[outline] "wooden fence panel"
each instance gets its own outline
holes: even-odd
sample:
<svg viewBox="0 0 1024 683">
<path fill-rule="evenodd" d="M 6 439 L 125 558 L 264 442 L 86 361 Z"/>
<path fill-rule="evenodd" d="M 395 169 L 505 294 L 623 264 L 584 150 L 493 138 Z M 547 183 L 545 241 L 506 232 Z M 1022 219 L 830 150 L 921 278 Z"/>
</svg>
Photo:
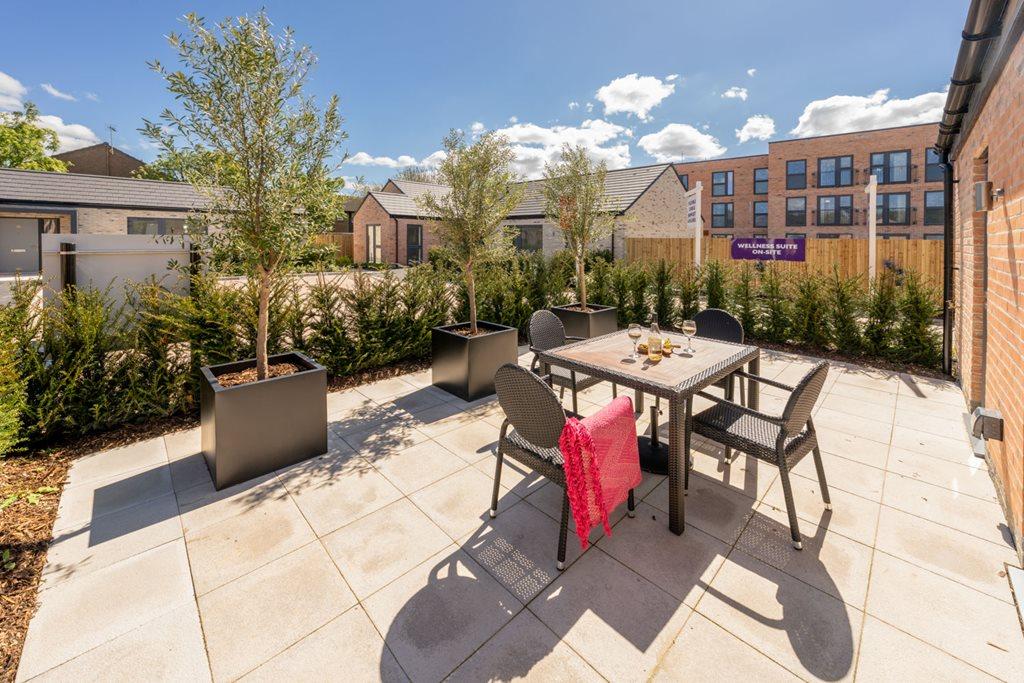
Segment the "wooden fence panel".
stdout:
<svg viewBox="0 0 1024 683">
<path fill-rule="evenodd" d="M 830 239 L 808 238 L 806 242 L 806 258 L 804 262 L 777 261 L 778 268 L 785 272 L 812 272 L 830 273 L 834 265 L 838 265 L 840 274 L 845 277 L 861 274 L 867 276 L 869 251 L 867 239 Z M 879 273 L 888 266 L 915 271 L 934 284 L 942 283 L 943 240 L 877 240 L 876 245 L 876 268 Z M 626 262 L 655 263 L 662 259 L 684 267 L 693 264 L 693 238 L 626 238 Z M 730 239 L 709 238 L 702 240 L 703 261 L 716 260 L 732 263 Z"/>
<path fill-rule="evenodd" d="M 353 259 L 353 233 L 330 232 L 317 235 L 315 241 L 319 244 L 327 244 L 335 246 L 339 258 L 344 258 Z"/>
</svg>

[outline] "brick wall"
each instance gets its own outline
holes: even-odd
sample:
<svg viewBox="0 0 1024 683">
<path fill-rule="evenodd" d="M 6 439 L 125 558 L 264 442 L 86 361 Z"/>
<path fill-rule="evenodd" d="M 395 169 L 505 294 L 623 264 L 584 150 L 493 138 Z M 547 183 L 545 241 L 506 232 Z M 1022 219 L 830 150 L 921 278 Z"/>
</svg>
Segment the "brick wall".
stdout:
<svg viewBox="0 0 1024 683">
<path fill-rule="evenodd" d="M 954 259 L 957 267 L 955 281 L 956 325 L 954 342 L 962 386 L 971 406 L 980 403 L 1000 411 L 1004 419 L 1004 441 L 987 441 L 990 464 L 996 476 L 1019 553 L 1024 556 L 1024 410 L 1024 144 L 1024 41 L 1018 42 L 971 129 L 961 138 L 954 162 L 956 185 Z M 1004 193 L 987 212 L 973 212 L 973 181 L 987 179 Z"/>
<path fill-rule="evenodd" d="M 69 164 L 69 172 L 74 173 L 115 176 L 120 177 L 132 177 L 132 173 L 144 164 L 140 161 L 105 143 L 56 155 L 55 157 Z"/>
<path fill-rule="evenodd" d="M 367 234 L 366 229 L 368 225 L 381 225 L 381 238 L 383 258 L 386 261 L 393 261 L 395 254 L 395 221 L 372 195 L 368 195 L 362 203 L 359 209 L 353 216 L 353 255 L 355 263 L 362 263 L 366 261 L 367 247 L 366 242 Z"/>
<path fill-rule="evenodd" d="M 127 234 L 127 217 L 158 218 L 188 218 L 188 212 L 158 211 L 139 209 L 123 209 L 89 208 L 77 208 L 77 229 L 80 234 Z"/>
<path fill-rule="evenodd" d="M 924 225 L 924 192 L 942 190 L 942 182 L 925 183 L 925 150 L 935 144 L 938 124 L 923 124 L 889 129 L 771 142 L 768 154 L 675 164 L 677 174 L 687 174 L 690 188 L 699 180 L 703 182 L 702 212 L 706 229 L 715 234 L 743 237 L 766 233 L 772 237 L 784 237 L 788 232 L 803 233 L 810 237 L 831 233 L 850 234 L 854 237 L 866 238 L 868 198 L 863 189 L 868 180 L 871 152 L 910 150 L 911 182 L 880 185 L 879 192 L 910 192 L 911 224 L 906 226 L 878 226 L 878 234 L 891 233 L 917 239 L 943 233 L 942 225 Z M 854 182 L 852 186 L 819 188 L 817 174 L 818 158 L 853 155 Z M 816 225 L 817 198 L 824 195 L 851 195 L 854 209 L 853 225 Z M 806 189 L 786 190 L 786 161 L 806 159 Z M 786 197 L 806 197 L 806 226 L 786 226 Z M 711 203 L 733 201 L 734 228 L 713 228 Z M 715 198 L 712 194 L 712 175 L 714 171 L 734 171 L 734 195 Z M 769 175 L 769 191 L 767 195 L 753 194 L 754 169 L 767 167 Z M 768 200 L 768 228 L 754 228 L 753 202 Z"/>
</svg>

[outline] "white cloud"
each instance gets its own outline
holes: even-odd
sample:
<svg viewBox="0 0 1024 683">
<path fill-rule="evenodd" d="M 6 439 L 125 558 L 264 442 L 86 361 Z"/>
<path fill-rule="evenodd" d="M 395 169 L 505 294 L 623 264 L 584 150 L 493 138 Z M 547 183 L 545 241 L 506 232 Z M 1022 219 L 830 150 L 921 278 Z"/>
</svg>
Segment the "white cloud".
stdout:
<svg viewBox="0 0 1024 683">
<path fill-rule="evenodd" d="M 667 76 L 663 79 L 667 82 L 672 82 L 679 78 L 679 74 L 671 74 Z"/>
<path fill-rule="evenodd" d="M 796 127 L 789 132 L 799 137 L 806 137 L 939 121 L 946 98 L 946 92 L 930 92 L 905 99 L 888 99 L 889 89 L 881 89 L 868 96 L 837 95 L 809 102 L 800 116 Z"/>
<path fill-rule="evenodd" d="M 721 94 L 721 98 L 736 99 L 746 101 L 748 97 L 748 92 L 746 88 L 735 86 L 733 86 Z"/>
<path fill-rule="evenodd" d="M 587 102 L 585 106 L 586 112 L 588 113 L 592 113 L 593 111 L 594 106 L 592 102 Z"/>
<path fill-rule="evenodd" d="M 518 117 L 516 116 L 511 116 L 508 118 L 508 122 L 513 124 L 518 123 Z"/>
<path fill-rule="evenodd" d="M 742 128 L 735 131 L 737 139 L 741 144 L 751 140 L 767 140 L 775 134 L 775 122 L 770 116 L 764 115 L 753 115 L 747 119 Z"/>
<path fill-rule="evenodd" d="M 410 166 L 416 166 L 435 167 L 444 157 L 444 152 L 439 150 L 419 161 L 415 157 L 408 155 L 401 155 L 396 158 L 385 156 L 373 156 L 365 152 L 359 152 L 347 158 L 344 163 L 359 166 L 377 166 L 391 168 L 400 168 Z"/>
<path fill-rule="evenodd" d="M 482 122 L 476 121 L 471 124 L 470 129 L 471 134 L 474 138 L 478 138 L 486 131 L 486 126 Z"/>
<path fill-rule="evenodd" d="M 675 85 L 652 76 L 641 76 L 635 73 L 615 79 L 597 90 L 595 97 L 604 104 L 604 115 L 619 113 L 635 115 L 642 121 L 649 121 L 649 111 L 674 92 Z"/>
<path fill-rule="evenodd" d="M 65 123 L 61 117 L 53 115 L 40 115 L 38 121 L 40 126 L 51 129 L 57 133 L 59 140 L 59 153 L 99 143 L 101 139 L 89 128 L 81 124 L 73 124 Z"/>
<path fill-rule="evenodd" d="M 557 126 L 545 127 L 530 123 L 520 123 L 495 131 L 509 140 L 516 155 L 515 165 L 518 172 L 530 180 L 543 176 L 544 164 L 556 160 L 564 144 L 583 145 L 594 160 L 605 162 L 610 169 L 622 168 L 629 165 L 631 157 L 628 142 L 624 139 L 632 136 L 632 131 L 625 127 L 600 119 L 593 120 L 587 119 L 578 126 Z"/>
<path fill-rule="evenodd" d="M 672 123 L 667 125 L 658 132 L 641 137 L 638 142 L 640 147 L 659 162 L 677 162 L 687 160 L 719 157 L 728 150 L 712 135 L 701 131 L 687 124 Z"/>
<path fill-rule="evenodd" d="M 757 73 L 757 69 L 755 68 L 750 68 L 746 70 L 747 75 L 750 77 L 754 77 Z"/>
<path fill-rule="evenodd" d="M 569 110 L 574 110 L 579 108 L 579 103 L 575 101 L 570 101 L 568 105 Z"/>
<path fill-rule="evenodd" d="M 95 93 L 90 92 L 86 92 L 85 94 L 85 98 L 91 101 L 95 102 L 99 102 L 100 100 L 99 96 Z"/>
<path fill-rule="evenodd" d="M 70 94 L 59 90 L 49 83 L 43 83 L 39 85 L 46 93 L 58 99 L 69 101 L 77 101 L 77 98 Z"/>
<path fill-rule="evenodd" d="M 0 111 L 10 111 L 20 109 L 22 105 L 22 101 L 28 90 L 15 78 L 1 71 L 0 72 Z"/>
</svg>

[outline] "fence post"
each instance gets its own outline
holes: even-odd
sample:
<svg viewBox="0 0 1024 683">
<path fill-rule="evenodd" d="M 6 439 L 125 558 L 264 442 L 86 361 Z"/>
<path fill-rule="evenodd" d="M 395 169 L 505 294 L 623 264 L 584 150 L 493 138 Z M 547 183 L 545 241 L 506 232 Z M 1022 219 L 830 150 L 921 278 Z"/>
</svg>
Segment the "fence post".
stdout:
<svg viewBox="0 0 1024 683">
<path fill-rule="evenodd" d="M 61 288 L 68 289 L 76 286 L 76 244 L 68 242 L 61 242 L 59 250 Z"/>
</svg>

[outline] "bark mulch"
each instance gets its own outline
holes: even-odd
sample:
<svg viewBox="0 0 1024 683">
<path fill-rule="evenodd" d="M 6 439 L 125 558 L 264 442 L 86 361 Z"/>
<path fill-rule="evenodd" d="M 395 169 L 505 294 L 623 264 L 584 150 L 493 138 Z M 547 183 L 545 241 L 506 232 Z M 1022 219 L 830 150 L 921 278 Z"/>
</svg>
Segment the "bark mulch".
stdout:
<svg viewBox="0 0 1024 683">
<path fill-rule="evenodd" d="M 0 458 L 0 683 L 14 682 L 25 635 L 37 605 L 37 590 L 52 532 L 59 502 L 68 472 L 75 459 L 91 453 L 128 444 L 199 425 L 198 416 L 189 415 L 151 419 L 139 424 L 125 425 L 118 428 L 40 450 Z M 343 377 L 330 377 L 328 391 L 337 391 L 429 368 L 431 362 L 427 359 L 404 362 Z"/>
</svg>

